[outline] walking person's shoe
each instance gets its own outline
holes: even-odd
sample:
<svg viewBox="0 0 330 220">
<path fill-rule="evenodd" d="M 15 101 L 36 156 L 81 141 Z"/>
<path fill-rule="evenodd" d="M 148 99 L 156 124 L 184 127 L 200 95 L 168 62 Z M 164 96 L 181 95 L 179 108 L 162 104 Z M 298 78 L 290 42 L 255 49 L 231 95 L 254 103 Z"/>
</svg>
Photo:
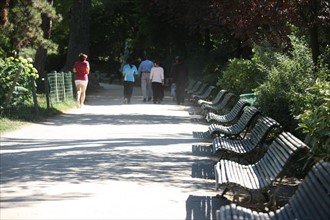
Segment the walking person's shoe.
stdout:
<svg viewBox="0 0 330 220">
<path fill-rule="evenodd" d="M 123 104 L 127 104 L 128 102 L 127 98 L 124 98 L 123 103 Z"/>
<path fill-rule="evenodd" d="M 149 97 L 148 97 L 148 102 L 153 98 Z"/>
<path fill-rule="evenodd" d="M 146 102 L 146 99 L 144 97 L 143 102 Z"/>
</svg>

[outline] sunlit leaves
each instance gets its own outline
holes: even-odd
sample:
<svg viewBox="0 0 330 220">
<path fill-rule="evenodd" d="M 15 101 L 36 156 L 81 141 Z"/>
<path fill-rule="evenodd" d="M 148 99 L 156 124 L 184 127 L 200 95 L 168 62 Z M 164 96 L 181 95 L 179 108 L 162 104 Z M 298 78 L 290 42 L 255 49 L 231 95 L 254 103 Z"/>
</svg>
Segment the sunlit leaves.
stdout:
<svg viewBox="0 0 330 220">
<path fill-rule="evenodd" d="M 10 89 L 13 85 L 16 75 L 21 67 L 21 71 L 19 77 L 15 85 L 15 88 L 12 99 L 10 105 L 16 105 L 21 104 L 30 98 L 32 92 L 31 85 L 31 78 L 38 79 L 38 72 L 32 64 L 33 62 L 31 58 L 26 59 L 21 57 L 17 58 L 11 57 L 5 59 L 0 59 L 0 105 L 0 111 L 2 111 L 4 107 L 6 98 Z"/>
</svg>

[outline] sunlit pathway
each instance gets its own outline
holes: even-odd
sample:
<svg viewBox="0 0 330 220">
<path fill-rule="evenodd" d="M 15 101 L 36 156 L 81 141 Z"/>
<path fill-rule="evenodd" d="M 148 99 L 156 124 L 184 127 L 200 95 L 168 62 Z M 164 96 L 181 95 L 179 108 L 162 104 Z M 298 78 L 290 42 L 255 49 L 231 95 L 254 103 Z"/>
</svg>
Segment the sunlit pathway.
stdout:
<svg viewBox="0 0 330 220">
<path fill-rule="evenodd" d="M 193 170 L 199 164 L 212 164 L 210 157 L 192 154 L 192 145 L 202 142 L 191 135 L 195 131 L 207 131 L 207 124 L 194 120 L 197 116 L 188 115 L 192 106 L 175 106 L 170 97 L 166 97 L 162 105 L 142 104 L 139 88 L 134 88 L 134 97 L 131 105 L 122 105 L 122 87 L 117 85 L 102 85 L 106 88 L 103 92 L 88 96 L 86 106 L 81 109 L 74 109 L 62 115 L 42 123 L 30 125 L 13 132 L 1 134 L 1 165 L 0 170 L 1 190 L 0 219 L 162 219 L 182 219 L 209 215 L 212 199 L 217 193 L 213 179 L 197 178 L 199 170 Z M 208 207 L 200 207 L 204 203 L 208 203 Z"/>
</svg>

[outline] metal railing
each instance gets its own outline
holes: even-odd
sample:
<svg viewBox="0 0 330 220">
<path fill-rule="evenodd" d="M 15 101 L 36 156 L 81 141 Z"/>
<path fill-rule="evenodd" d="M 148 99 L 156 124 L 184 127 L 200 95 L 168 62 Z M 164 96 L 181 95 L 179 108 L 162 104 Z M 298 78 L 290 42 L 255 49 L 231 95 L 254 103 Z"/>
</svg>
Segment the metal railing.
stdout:
<svg viewBox="0 0 330 220">
<path fill-rule="evenodd" d="M 52 72 L 47 74 L 47 80 L 46 84 L 48 85 L 48 92 L 49 102 L 52 104 L 65 101 L 74 99 L 73 80 L 73 74 L 70 72 Z"/>
</svg>

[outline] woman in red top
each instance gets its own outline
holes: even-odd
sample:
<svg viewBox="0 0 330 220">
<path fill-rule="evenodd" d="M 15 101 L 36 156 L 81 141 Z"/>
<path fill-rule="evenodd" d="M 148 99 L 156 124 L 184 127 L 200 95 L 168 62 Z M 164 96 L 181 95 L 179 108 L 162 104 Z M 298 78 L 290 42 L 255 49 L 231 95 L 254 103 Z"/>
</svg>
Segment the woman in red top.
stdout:
<svg viewBox="0 0 330 220">
<path fill-rule="evenodd" d="M 89 61 L 88 63 L 87 58 L 88 57 L 86 54 L 80 53 L 79 56 L 79 61 L 76 61 L 73 68 L 73 72 L 75 73 L 75 82 L 77 93 L 77 108 L 79 108 L 83 106 L 84 104 L 86 94 L 86 90 L 88 82 L 88 75 L 90 71 Z"/>
</svg>

